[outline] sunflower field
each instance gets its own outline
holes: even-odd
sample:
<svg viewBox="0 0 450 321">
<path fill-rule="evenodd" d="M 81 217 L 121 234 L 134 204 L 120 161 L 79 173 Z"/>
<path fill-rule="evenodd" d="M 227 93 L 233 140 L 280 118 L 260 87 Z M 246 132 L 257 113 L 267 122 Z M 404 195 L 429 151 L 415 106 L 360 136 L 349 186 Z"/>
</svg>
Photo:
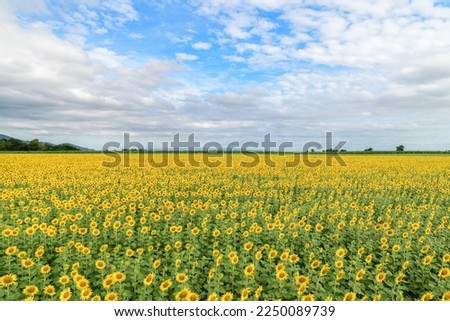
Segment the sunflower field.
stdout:
<svg viewBox="0 0 450 321">
<path fill-rule="evenodd" d="M 271 156 L 277 165 L 271 168 L 263 163 L 246 168 L 239 165 L 244 155 L 233 155 L 232 166 L 209 167 L 205 165 L 178 167 L 171 160 L 168 167 L 137 166 L 137 155 L 132 156 L 131 166 L 102 167 L 103 154 L 0 154 L 0 300 L 341 300 L 450 300 L 450 157 L 442 155 L 344 155 L 347 166 L 336 164 L 313 168 L 302 165 L 287 168 L 284 161 L 293 155 Z"/>
</svg>

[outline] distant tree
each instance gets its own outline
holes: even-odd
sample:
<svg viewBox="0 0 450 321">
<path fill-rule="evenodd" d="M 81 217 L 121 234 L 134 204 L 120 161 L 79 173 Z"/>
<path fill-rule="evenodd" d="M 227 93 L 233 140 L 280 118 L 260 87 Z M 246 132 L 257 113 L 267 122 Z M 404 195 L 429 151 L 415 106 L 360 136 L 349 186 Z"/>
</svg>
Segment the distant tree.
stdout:
<svg viewBox="0 0 450 321">
<path fill-rule="evenodd" d="M 8 144 L 7 150 L 12 151 L 27 151 L 28 149 L 28 148 L 27 144 L 23 141 L 18 139 L 12 138 L 7 141 L 7 146 Z"/>
<path fill-rule="evenodd" d="M 40 143 L 39 139 L 33 139 L 27 144 L 28 148 L 28 150 L 33 151 L 38 151 L 43 149 L 43 144 Z"/>
<path fill-rule="evenodd" d="M 403 152 L 405 147 L 402 145 L 400 145 L 396 147 L 396 151 L 399 152 Z"/>
<path fill-rule="evenodd" d="M 53 147 L 53 150 L 58 151 L 78 151 L 79 149 L 74 146 L 73 146 L 69 144 L 63 143 L 65 144 L 60 144 Z"/>
<path fill-rule="evenodd" d="M 2 140 L 4 139 L 0 140 L 0 151 L 6 151 L 7 149 L 7 140 Z"/>
<path fill-rule="evenodd" d="M 374 149 L 370 147 L 370 148 L 363 150 L 366 152 L 372 152 L 373 150 Z"/>
</svg>

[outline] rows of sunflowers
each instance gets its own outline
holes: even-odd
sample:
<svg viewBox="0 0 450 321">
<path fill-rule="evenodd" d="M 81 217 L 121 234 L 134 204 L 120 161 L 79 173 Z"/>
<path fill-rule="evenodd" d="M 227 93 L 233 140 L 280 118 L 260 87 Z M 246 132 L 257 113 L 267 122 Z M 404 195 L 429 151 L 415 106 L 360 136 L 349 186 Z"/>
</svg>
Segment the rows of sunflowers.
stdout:
<svg viewBox="0 0 450 321">
<path fill-rule="evenodd" d="M 450 160 L 448 156 L 428 155 L 345 155 L 345 167 L 333 161 L 333 166 L 308 167 L 302 163 L 294 167 L 285 167 L 286 159 L 292 157 L 271 155 L 277 166 L 271 167 L 262 162 L 252 167 L 239 166 L 244 155 L 233 155 L 232 166 L 211 167 L 207 165 L 178 167 L 171 159 L 167 167 L 138 166 L 137 154 L 132 156 L 131 166 L 103 167 L 103 154 L 0 154 L 0 300 L 334 300 L 450 300 Z"/>
</svg>

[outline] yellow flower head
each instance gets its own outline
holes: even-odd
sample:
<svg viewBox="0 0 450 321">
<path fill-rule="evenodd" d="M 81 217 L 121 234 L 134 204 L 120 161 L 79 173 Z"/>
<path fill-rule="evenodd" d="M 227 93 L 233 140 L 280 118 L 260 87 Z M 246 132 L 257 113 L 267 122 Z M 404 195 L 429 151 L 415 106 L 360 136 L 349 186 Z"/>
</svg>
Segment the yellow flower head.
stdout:
<svg viewBox="0 0 450 321">
<path fill-rule="evenodd" d="M 39 290 L 37 286 L 33 285 L 28 285 L 23 289 L 23 293 L 27 296 L 33 296 L 38 293 Z"/>
<path fill-rule="evenodd" d="M 188 275 L 187 275 L 184 273 L 178 273 L 176 276 L 176 281 L 179 283 L 184 283 L 189 279 Z"/>
<path fill-rule="evenodd" d="M 231 292 L 226 292 L 223 296 L 222 294 L 221 300 L 224 301 L 232 301 L 233 297 L 233 293 Z"/>
<path fill-rule="evenodd" d="M 117 301 L 119 297 L 117 293 L 115 292 L 110 292 L 105 295 L 105 301 Z"/>
<path fill-rule="evenodd" d="M 143 282 L 145 286 L 148 286 L 152 284 L 155 276 L 154 273 L 149 273 L 144 280 L 144 282 Z"/>
<path fill-rule="evenodd" d="M 0 286 L 5 287 L 10 287 L 15 285 L 17 280 L 17 275 L 15 274 L 7 274 L 0 277 Z"/>
<path fill-rule="evenodd" d="M 160 290 L 164 292 L 169 290 L 168 289 L 172 286 L 172 281 L 169 279 L 164 280 L 162 283 L 161 282 L 159 289 L 160 287 Z"/>
<path fill-rule="evenodd" d="M 346 293 L 344 296 L 343 301 L 354 301 L 356 298 L 356 293 L 354 292 L 348 292 L 350 293 Z"/>
<path fill-rule="evenodd" d="M 338 248 L 340 249 L 337 249 L 335 254 L 336 254 L 337 257 L 342 258 L 345 256 L 346 252 L 347 251 L 343 248 Z"/>
</svg>

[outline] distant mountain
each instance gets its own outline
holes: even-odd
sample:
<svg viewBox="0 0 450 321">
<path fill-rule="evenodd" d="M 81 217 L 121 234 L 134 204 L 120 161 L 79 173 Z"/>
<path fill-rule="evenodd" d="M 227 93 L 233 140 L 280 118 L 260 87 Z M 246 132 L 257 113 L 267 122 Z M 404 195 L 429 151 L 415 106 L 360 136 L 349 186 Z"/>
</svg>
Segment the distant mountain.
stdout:
<svg viewBox="0 0 450 321">
<path fill-rule="evenodd" d="M 14 139 L 12 137 L 2 134 L 0 134 L 0 140 L 7 140 Z"/>
<path fill-rule="evenodd" d="M 68 145 L 76 148 L 81 151 L 93 151 L 95 150 L 84 147 L 80 146 L 70 143 L 64 143 L 64 145 Z"/>
<path fill-rule="evenodd" d="M 56 144 L 48 142 L 44 142 L 38 141 L 36 144 L 36 139 L 31 141 L 24 140 L 12 137 L 4 134 L 0 134 L 0 151 L 55 151 L 73 150 L 84 151 L 93 151 L 95 150 L 69 143 Z"/>
</svg>

